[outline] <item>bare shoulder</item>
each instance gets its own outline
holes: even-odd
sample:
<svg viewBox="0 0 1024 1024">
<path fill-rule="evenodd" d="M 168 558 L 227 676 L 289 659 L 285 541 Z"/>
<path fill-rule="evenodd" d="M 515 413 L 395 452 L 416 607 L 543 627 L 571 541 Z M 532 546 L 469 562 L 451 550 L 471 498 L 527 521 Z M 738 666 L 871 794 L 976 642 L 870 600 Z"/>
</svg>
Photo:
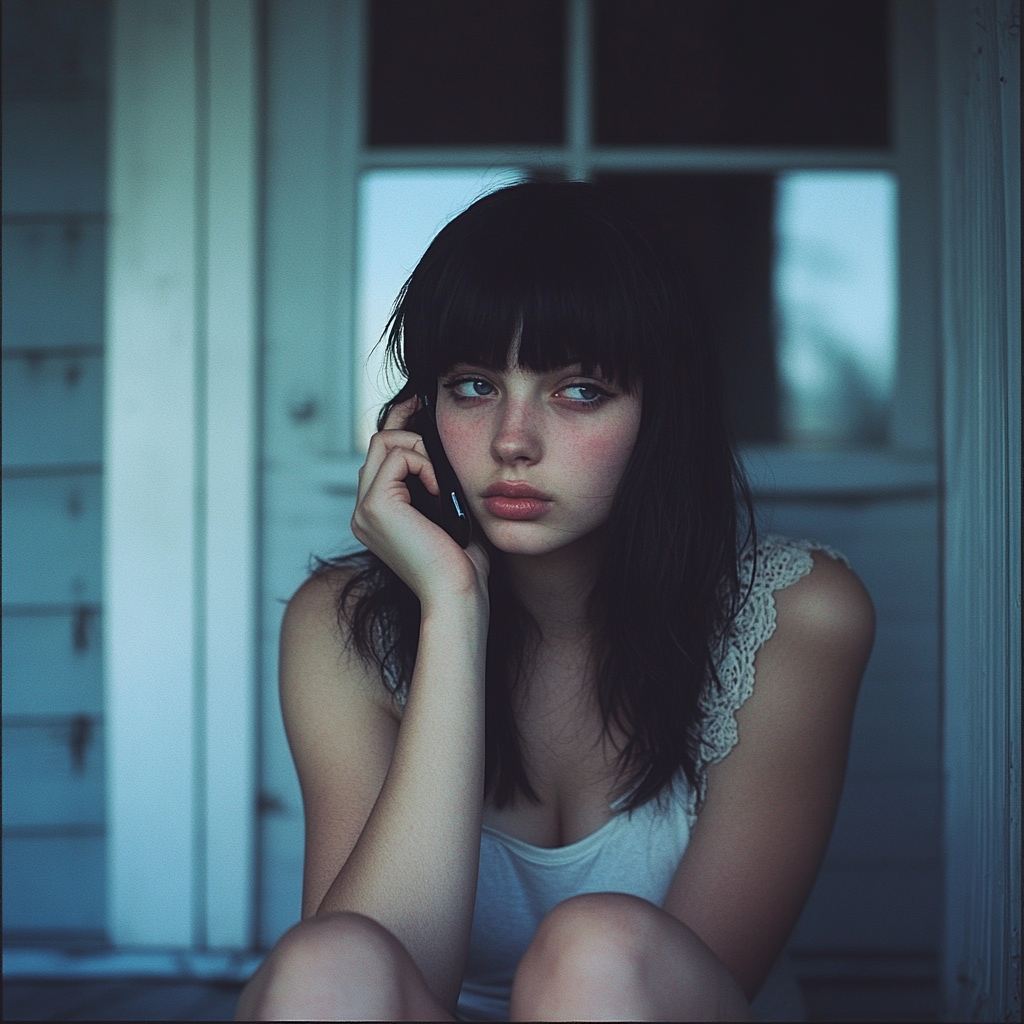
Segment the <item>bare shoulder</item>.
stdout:
<svg viewBox="0 0 1024 1024">
<path fill-rule="evenodd" d="M 312 576 L 300 586 L 287 605 L 281 628 L 280 667 L 281 696 L 287 720 L 289 702 L 315 696 L 319 690 L 322 696 L 332 695 L 335 700 L 345 697 L 341 690 L 347 690 L 352 698 L 360 696 L 385 709 L 392 710 L 393 703 L 381 684 L 377 668 L 359 657 L 352 642 L 348 626 L 339 615 L 339 601 L 344 589 L 356 572 L 354 567 L 343 567 Z M 354 595 L 348 599 L 351 606 Z"/>
<path fill-rule="evenodd" d="M 312 577 L 303 584 L 289 602 L 282 625 L 279 670 L 281 702 L 285 728 L 301 786 L 306 824 L 303 917 L 314 914 L 355 844 L 384 782 L 393 754 L 398 728 L 391 698 L 380 681 L 378 670 L 358 656 L 338 615 L 338 599 L 353 570 L 341 570 Z"/>
<path fill-rule="evenodd" d="M 776 629 L 757 656 L 756 689 L 772 684 L 769 677 L 781 670 L 791 682 L 795 675 L 809 684 L 858 685 L 874 639 L 875 617 L 871 598 L 858 576 L 842 562 L 819 550 L 812 553 L 814 564 L 811 572 L 793 584 L 775 592 Z M 793 673 L 793 669 L 810 668 L 812 664 L 818 671 Z"/>
</svg>

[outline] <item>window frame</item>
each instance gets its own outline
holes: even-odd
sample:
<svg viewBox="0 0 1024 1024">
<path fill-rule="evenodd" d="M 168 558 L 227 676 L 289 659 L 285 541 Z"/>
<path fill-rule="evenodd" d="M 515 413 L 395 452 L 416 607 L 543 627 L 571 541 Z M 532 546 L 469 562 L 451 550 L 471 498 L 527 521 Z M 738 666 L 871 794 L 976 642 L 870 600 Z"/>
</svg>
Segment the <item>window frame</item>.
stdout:
<svg viewBox="0 0 1024 1024">
<path fill-rule="evenodd" d="M 776 172 L 798 170 L 888 170 L 896 176 L 898 197 L 898 300 L 897 361 L 888 444 L 810 452 L 780 442 L 739 446 L 757 496 L 794 498 L 804 495 L 905 496 L 937 493 L 937 264 L 934 95 L 934 16 L 925 0 L 890 0 L 889 32 L 891 145 L 885 149 L 716 147 L 702 146 L 610 147 L 593 142 L 593 0 L 566 0 L 566 139 L 562 146 L 371 147 L 365 143 L 369 0 L 349 0 L 338 60 L 347 71 L 348 92 L 336 122 L 341 133 L 336 152 L 346 154 L 350 187 L 342 191 L 351 208 L 340 216 L 339 253 L 355 253 L 359 181 L 364 172 L 383 169 L 453 169 L 510 166 L 586 179 L 599 172 Z M 336 398 L 319 479 L 333 493 L 354 493 L 363 453 L 355 450 L 355 404 L 351 393 Z M 355 332 L 356 270 L 354 258 L 343 274 L 341 307 L 350 311 L 337 340 L 349 382 L 356 381 L 357 340 Z"/>
</svg>

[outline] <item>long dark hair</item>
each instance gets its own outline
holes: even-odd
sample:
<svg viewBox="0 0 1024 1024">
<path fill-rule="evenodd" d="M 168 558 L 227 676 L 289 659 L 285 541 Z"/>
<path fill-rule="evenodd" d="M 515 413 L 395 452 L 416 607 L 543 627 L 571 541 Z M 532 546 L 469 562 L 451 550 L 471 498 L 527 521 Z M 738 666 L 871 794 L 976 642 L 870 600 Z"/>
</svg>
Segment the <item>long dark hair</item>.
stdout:
<svg viewBox="0 0 1024 1024">
<path fill-rule="evenodd" d="M 514 338 L 519 338 L 518 366 L 542 372 L 579 362 L 629 389 L 643 385 L 639 435 L 611 508 L 600 570 L 586 606 L 598 647 L 592 654 L 605 737 L 616 727 L 626 739 L 618 749 L 619 787 L 629 811 L 661 795 L 680 768 L 696 788 L 702 692 L 719 684 L 715 655 L 743 600 L 737 565 L 741 546 L 755 546 L 752 500 L 730 441 L 719 359 L 706 331 L 697 327 L 677 265 L 653 247 L 631 216 L 594 185 L 581 182 L 527 182 L 500 189 L 480 199 L 440 231 L 401 290 L 388 328 L 387 358 L 407 382 L 379 414 L 378 430 L 393 407 L 461 362 L 504 369 Z M 537 801 L 523 757 L 514 711 L 516 691 L 528 673 L 530 643 L 538 628 L 512 593 L 500 553 L 492 551 L 490 627 L 487 646 L 485 790 L 499 808 L 514 803 L 518 794 Z M 378 668 L 383 683 L 400 703 L 406 696 L 415 661 L 420 615 L 417 598 L 387 565 L 368 551 L 320 562 L 317 572 L 354 569 L 338 598 L 339 621 L 362 657 Z"/>
</svg>

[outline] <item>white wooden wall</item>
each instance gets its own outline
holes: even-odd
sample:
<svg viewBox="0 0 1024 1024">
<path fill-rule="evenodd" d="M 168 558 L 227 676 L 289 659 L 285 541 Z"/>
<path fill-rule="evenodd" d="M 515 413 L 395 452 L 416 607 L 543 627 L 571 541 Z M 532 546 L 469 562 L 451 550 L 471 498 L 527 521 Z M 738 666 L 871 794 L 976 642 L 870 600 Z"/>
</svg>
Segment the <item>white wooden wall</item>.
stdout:
<svg viewBox="0 0 1024 1024">
<path fill-rule="evenodd" d="M 104 720 L 101 647 L 101 570 L 104 252 L 106 232 L 106 20 L 104 6 L 84 5 L 48 27 L 45 8 L 5 3 L 3 126 L 3 430 L 3 920 L 5 935 L 53 930 L 96 935 L 106 926 L 105 889 Z"/>
</svg>

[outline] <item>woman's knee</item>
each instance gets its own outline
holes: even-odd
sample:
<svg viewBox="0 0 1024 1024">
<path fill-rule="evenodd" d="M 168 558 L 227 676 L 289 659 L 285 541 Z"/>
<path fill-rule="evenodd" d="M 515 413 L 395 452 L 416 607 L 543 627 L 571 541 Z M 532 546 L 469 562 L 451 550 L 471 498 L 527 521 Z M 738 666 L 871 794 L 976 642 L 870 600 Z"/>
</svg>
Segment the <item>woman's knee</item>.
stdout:
<svg viewBox="0 0 1024 1024">
<path fill-rule="evenodd" d="M 565 982 L 599 980 L 621 982 L 641 968 L 644 950 L 650 938 L 651 917 L 659 911 L 654 905 L 637 897 L 618 893 L 596 893 L 574 897 L 559 904 L 546 916 L 520 965 L 520 973 L 533 985 L 560 976 Z"/>
<path fill-rule="evenodd" d="M 378 923 L 359 914 L 342 913 L 304 920 L 284 934 L 244 991 L 238 1007 L 237 1019 L 365 1019 L 375 1014 L 378 1019 L 400 1019 L 403 1015 L 402 950 L 398 940 Z"/>
<path fill-rule="evenodd" d="M 571 898 L 555 907 L 542 923 L 518 968 L 512 990 L 512 1012 L 515 1019 L 565 1019 L 728 1020 L 747 1019 L 746 1000 L 722 963 L 690 929 L 650 902 L 627 894 L 599 893 Z"/>
</svg>

